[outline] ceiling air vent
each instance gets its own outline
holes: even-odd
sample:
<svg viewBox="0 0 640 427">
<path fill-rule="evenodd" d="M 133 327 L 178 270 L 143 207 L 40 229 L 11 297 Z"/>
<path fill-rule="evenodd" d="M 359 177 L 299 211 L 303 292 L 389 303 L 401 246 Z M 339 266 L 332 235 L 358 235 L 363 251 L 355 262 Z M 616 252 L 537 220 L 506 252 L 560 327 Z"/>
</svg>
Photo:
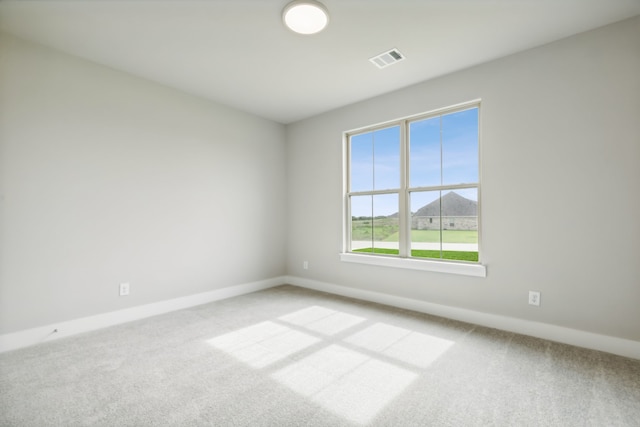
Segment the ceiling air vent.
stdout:
<svg viewBox="0 0 640 427">
<path fill-rule="evenodd" d="M 405 59 L 404 55 L 400 53 L 397 49 L 394 48 L 369 59 L 376 66 L 381 69 Z"/>
</svg>

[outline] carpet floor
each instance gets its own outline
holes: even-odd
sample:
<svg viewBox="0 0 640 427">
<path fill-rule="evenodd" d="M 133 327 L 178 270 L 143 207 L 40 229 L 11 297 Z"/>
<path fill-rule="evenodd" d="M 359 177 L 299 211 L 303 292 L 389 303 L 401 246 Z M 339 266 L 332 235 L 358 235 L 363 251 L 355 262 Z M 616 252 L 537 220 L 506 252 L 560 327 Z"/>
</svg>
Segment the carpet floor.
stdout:
<svg viewBox="0 0 640 427">
<path fill-rule="evenodd" d="M 289 286 L 275 288 L 0 354 L 0 426 L 446 426 L 640 426 L 640 361 L 479 326 Z"/>
</svg>

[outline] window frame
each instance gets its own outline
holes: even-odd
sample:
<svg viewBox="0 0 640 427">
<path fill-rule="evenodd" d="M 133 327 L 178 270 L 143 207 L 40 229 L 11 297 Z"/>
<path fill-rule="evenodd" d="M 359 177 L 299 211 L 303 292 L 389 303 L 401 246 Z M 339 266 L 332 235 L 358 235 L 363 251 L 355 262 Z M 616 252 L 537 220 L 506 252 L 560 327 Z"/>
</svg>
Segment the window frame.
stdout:
<svg viewBox="0 0 640 427">
<path fill-rule="evenodd" d="M 486 267 L 482 262 L 481 199 L 481 99 L 470 101 L 426 112 L 344 132 L 343 138 L 343 246 L 340 255 L 341 261 L 400 268 L 405 268 L 482 277 L 486 277 Z M 409 130 L 411 123 L 431 118 L 467 110 L 477 108 L 478 112 L 478 179 L 476 183 L 468 183 L 448 185 L 410 187 L 410 139 Z M 412 257 L 410 236 L 411 216 L 409 200 L 411 192 L 452 190 L 458 188 L 473 188 L 477 190 L 478 262 L 430 258 Z M 350 139 L 355 136 L 388 128 L 399 125 L 400 131 L 400 181 L 398 189 L 389 189 L 358 191 L 351 192 L 351 148 Z M 398 255 L 389 255 L 377 253 L 361 253 L 352 251 L 351 205 L 350 200 L 351 196 L 376 195 L 380 194 L 397 194 L 399 201 L 398 219 L 399 223 Z"/>
</svg>

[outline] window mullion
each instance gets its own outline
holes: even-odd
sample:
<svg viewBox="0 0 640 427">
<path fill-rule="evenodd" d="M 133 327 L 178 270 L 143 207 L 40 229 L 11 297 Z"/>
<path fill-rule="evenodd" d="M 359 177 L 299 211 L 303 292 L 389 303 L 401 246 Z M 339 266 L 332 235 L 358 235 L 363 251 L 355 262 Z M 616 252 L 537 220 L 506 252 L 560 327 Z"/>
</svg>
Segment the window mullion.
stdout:
<svg viewBox="0 0 640 427">
<path fill-rule="evenodd" d="M 386 190 L 366 191 L 359 191 L 347 193 L 351 196 L 372 195 L 394 194 L 398 193 L 400 189 L 384 189 Z"/>
<path fill-rule="evenodd" d="M 440 258 L 443 259 L 443 227 L 442 204 L 442 189 L 440 189 L 439 194 L 439 222 L 440 226 L 439 235 Z M 443 165 L 443 142 L 442 119 L 442 115 L 440 115 L 439 120 L 439 125 L 440 127 L 439 131 L 440 145 L 440 186 L 441 188 L 444 182 Z"/>
<path fill-rule="evenodd" d="M 476 183 L 464 183 L 462 184 L 441 185 L 437 186 L 415 187 L 409 187 L 409 191 L 434 191 L 443 190 L 441 191 L 450 190 L 460 189 L 473 188 L 478 188 L 480 184 Z"/>
<path fill-rule="evenodd" d="M 410 219 L 409 200 L 407 190 L 409 184 L 408 180 L 409 166 L 409 155 L 407 122 L 405 119 L 400 127 L 400 190 L 398 195 L 399 199 L 399 213 L 398 217 L 399 225 L 399 257 L 408 257 L 410 254 L 410 233 L 409 229 L 410 225 Z"/>
</svg>

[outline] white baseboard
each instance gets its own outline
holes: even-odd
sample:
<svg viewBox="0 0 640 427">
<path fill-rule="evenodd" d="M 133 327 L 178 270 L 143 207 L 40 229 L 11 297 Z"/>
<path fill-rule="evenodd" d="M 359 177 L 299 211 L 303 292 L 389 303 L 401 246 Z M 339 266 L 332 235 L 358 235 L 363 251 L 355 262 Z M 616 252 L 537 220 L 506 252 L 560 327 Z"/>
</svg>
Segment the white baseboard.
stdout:
<svg viewBox="0 0 640 427">
<path fill-rule="evenodd" d="M 281 276 L 265 280 L 222 288 L 207 292 L 67 321 L 47 325 L 0 336 L 0 353 L 36 344 L 153 316 L 266 289 L 287 283 L 292 285 L 420 312 L 489 327 L 610 353 L 632 358 L 640 359 L 640 342 L 582 331 L 564 327 L 437 304 L 344 286 L 293 276 Z"/>
<path fill-rule="evenodd" d="M 87 317 L 51 324 L 8 334 L 0 335 L 0 353 L 36 344 L 128 322 L 207 303 L 274 287 L 285 283 L 285 277 L 276 277 L 270 279 L 227 287 L 197 294 L 115 311 Z"/>
<path fill-rule="evenodd" d="M 437 304 L 375 292 L 358 289 L 292 276 L 286 276 L 284 282 L 292 285 L 382 304 L 439 316 L 484 326 L 572 345 L 615 354 L 640 360 L 640 342 L 582 331 L 564 327 L 459 308 Z"/>
</svg>

